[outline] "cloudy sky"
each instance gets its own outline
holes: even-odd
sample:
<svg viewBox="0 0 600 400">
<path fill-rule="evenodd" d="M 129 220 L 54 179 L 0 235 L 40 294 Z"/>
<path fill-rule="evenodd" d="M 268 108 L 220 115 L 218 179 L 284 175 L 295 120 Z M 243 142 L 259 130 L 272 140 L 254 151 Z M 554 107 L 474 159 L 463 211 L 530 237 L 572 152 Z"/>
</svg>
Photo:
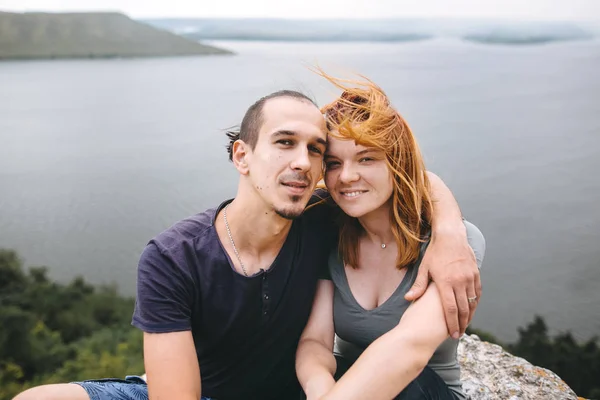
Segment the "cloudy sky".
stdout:
<svg viewBox="0 0 600 400">
<path fill-rule="evenodd" d="M 152 17 L 271 17 L 294 18 L 359 18 L 417 16 L 444 17 L 491 17 L 529 19 L 593 20 L 600 21 L 600 0 L 213 0 L 209 1 L 201 0 L 0 0 L 0 10 L 9 11 L 77 11 L 116 10 L 124 12 L 135 18 Z"/>
</svg>

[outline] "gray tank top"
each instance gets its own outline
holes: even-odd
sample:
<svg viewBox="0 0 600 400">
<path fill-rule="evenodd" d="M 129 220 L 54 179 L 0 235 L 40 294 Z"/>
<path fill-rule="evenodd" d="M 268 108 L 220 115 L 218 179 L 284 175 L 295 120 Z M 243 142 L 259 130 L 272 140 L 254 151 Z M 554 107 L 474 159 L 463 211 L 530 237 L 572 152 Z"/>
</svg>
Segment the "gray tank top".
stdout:
<svg viewBox="0 0 600 400">
<path fill-rule="evenodd" d="M 428 244 L 422 246 L 419 259 L 407 268 L 406 273 L 401 282 L 391 297 L 377 308 L 370 310 L 363 309 L 354 298 L 349 287 L 343 263 L 338 254 L 337 250 L 332 251 L 329 258 L 329 270 L 335 287 L 334 298 L 334 322 L 336 335 L 335 346 L 335 352 L 352 362 L 356 360 L 364 350 L 376 339 L 395 327 L 410 304 L 404 297 L 414 282 L 416 278 L 421 259 Z M 437 349 L 428 364 L 444 381 L 459 399 L 466 399 L 460 379 L 460 369 L 457 359 L 457 349 L 458 341 L 448 337 Z M 485 240 L 478 228 L 465 221 L 469 243 L 474 251 L 480 269 L 485 249 Z"/>
</svg>

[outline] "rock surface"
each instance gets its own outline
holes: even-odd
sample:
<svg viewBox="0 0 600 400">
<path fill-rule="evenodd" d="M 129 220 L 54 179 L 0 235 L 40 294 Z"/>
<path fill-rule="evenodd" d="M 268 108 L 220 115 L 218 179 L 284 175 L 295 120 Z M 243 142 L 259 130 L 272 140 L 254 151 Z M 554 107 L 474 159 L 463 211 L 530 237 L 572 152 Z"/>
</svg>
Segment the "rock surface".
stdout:
<svg viewBox="0 0 600 400">
<path fill-rule="evenodd" d="M 534 366 L 523 358 L 513 356 L 497 345 L 482 341 L 475 335 L 464 335 L 460 341 L 458 349 L 458 357 L 461 368 L 461 378 L 463 382 L 463 388 L 472 400 L 504 399 L 509 400 L 534 400 L 546 399 L 575 400 L 579 399 L 570 387 L 565 383 L 552 371 L 539 367 Z"/>
</svg>

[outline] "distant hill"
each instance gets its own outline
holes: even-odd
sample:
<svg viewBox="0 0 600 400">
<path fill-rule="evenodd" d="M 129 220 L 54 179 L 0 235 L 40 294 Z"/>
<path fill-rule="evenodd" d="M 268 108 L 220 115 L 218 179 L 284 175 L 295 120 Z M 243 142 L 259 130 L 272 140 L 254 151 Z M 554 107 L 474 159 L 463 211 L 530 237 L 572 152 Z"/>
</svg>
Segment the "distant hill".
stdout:
<svg viewBox="0 0 600 400">
<path fill-rule="evenodd" d="M 304 42 L 316 42 L 375 41 L 398 42 L 429 39 L 433 37 L 432 31 L 415 20 L 371 20 L 367 19 L 355 20 L 332 19 L 320 20 L 262 19 L 209 19 L 171 18 L 169 19 L 152 19 L 143 21 L 151 25 L 174 32 L 185 37 L 197 40 L 246 40 Z"/>
<path fill-rule="evenodd" d="M 549 42 L 591 39 L 596 35 L 593 29 L 597 24 L 586 25 L 575 22 L 545 21 L 521 21 L 482 19 L 457 19 L 413 18 L 391 19 L 331 19 L 315 20 L 273 19 L 214 19 L 167 18 L 144 20 L 149 24 L 195 40 L 251 40 L 270 41 L 351 42 L 362 41 L 385 42 L 401 42 L 434 38 L 452 38 L 489 44 L 536 44 Z"/>
<path fill-rule="evenodd" d="M 120 13 L 14 13 L 0 12 L 0 59 L 94 58 L 125 57 L 177 56 L 190 55 L 228 54 L 228 51 L 214 47 L 203 45 L 197 42 L 134 20 Z"/>
<path fill-rule="evenodd" d="M 506 44 L 510 45 L 529 44 L 538 44 L 563 41 L 583 40 L 595 38 L 592 31 L 573 23 L 548 22 L 540 23 L 514 22 L 510 24 L 492 24 L 484 28 L 478 30 L 474 30 L 464 35 L 463 39 L 470 41 L 491 44 Z"/>
</svg>

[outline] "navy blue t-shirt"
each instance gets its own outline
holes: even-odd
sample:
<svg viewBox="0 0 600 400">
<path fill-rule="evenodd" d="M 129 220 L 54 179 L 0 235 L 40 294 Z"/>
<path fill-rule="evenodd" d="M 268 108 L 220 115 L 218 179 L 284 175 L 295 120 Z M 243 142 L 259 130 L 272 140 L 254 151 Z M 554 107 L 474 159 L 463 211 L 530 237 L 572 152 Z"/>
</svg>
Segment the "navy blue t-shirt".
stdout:
<svg viewBox="0 0 600 400">
<path fill-rule="evenodd" d="M 295 353 L 300 336 L 309 316 L 318 278 L 327 267 L 328 254 L 334 244 L 336 231 L 332 223 L 328 205 L 318 205 L 310 208 L 294 221 L 285 242 L 270 268 L 250 277 L 245 277 L 234 270 L 215 229 L 215 216 L 228 202 L 179 222 L 150 241 L 141 256 L 138 268 L 137 295 L 132 324 L 145 332 L 159 333 L 192 330 L 202 379 L 202 395 L 220 400 L 243 399 L 282 399 L 295 398 L 300 391 L 295 372 Z"/>
</svg>

